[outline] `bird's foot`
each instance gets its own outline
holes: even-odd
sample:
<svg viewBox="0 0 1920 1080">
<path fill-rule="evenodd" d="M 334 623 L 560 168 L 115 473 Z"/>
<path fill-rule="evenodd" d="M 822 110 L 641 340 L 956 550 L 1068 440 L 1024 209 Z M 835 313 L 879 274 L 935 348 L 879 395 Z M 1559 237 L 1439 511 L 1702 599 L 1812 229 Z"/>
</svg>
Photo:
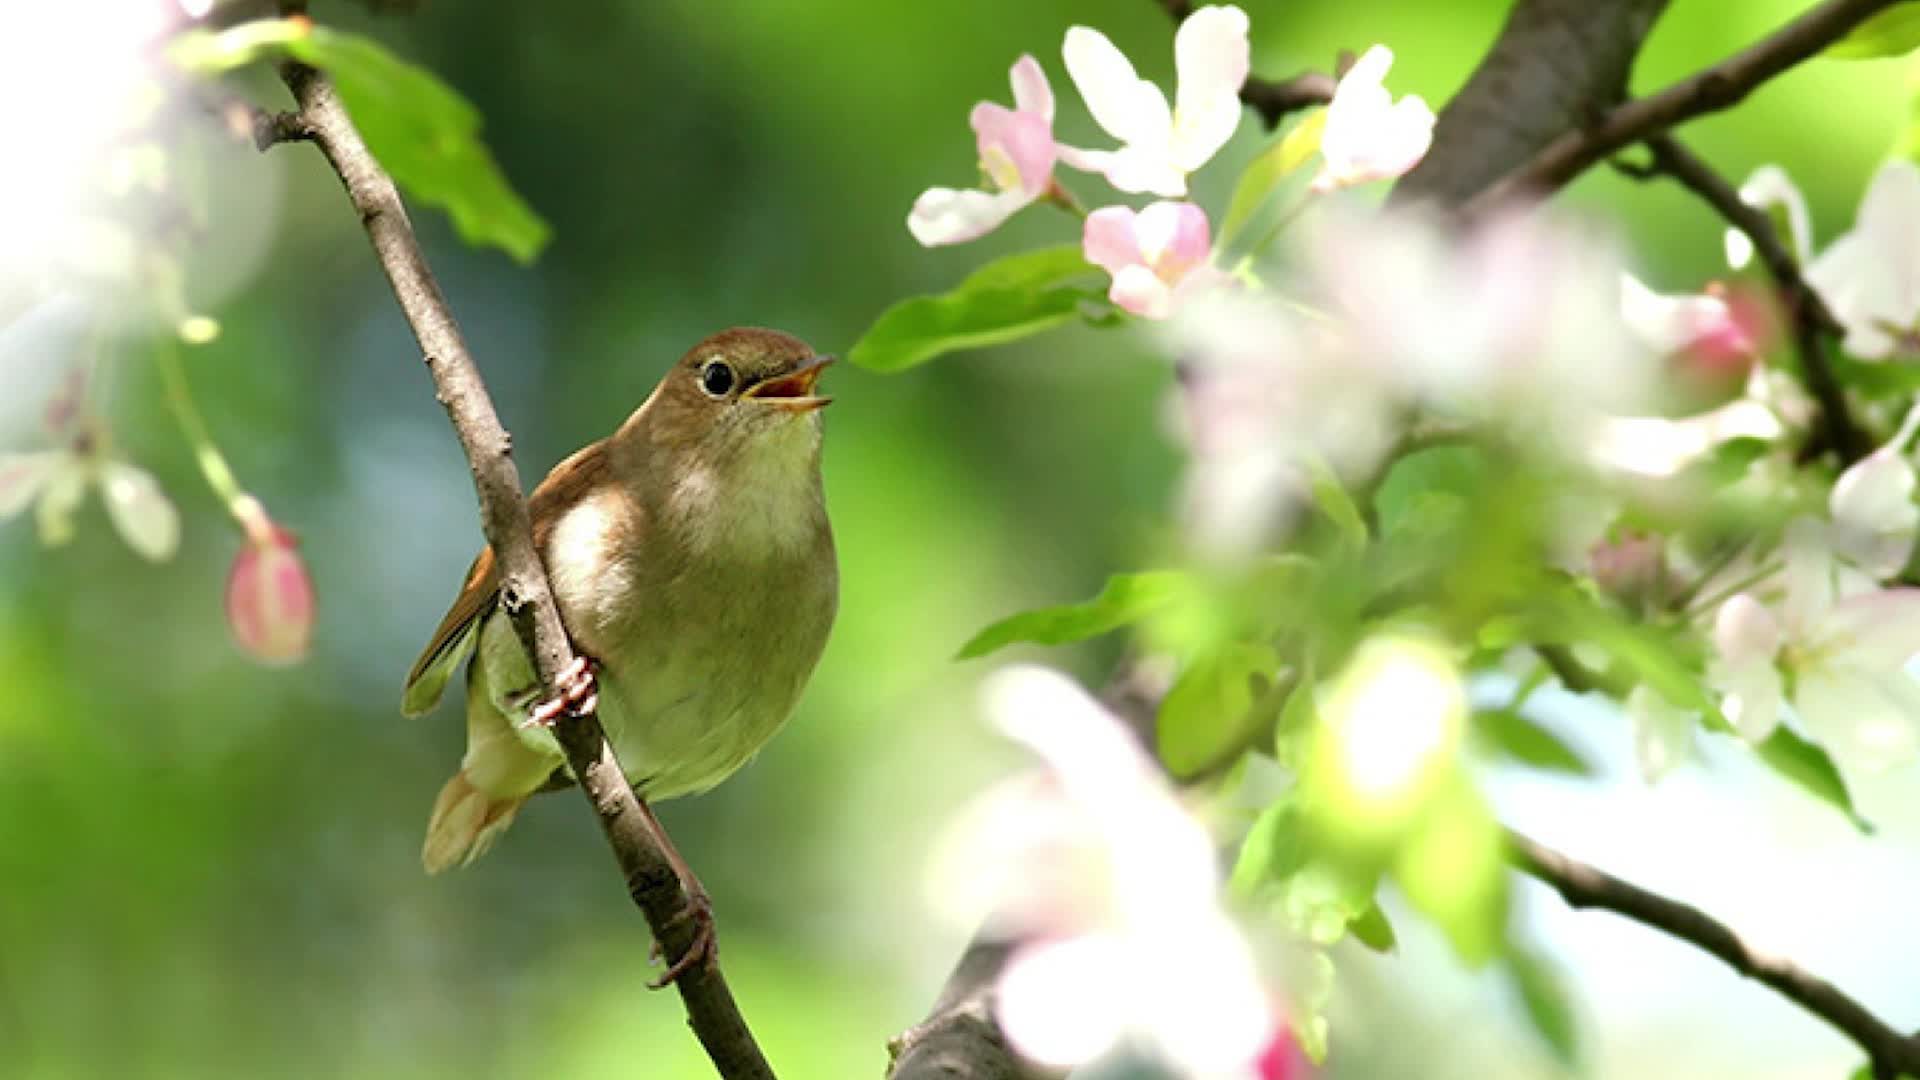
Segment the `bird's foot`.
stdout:
<svg viewBox="0 0 1920 1080">
<path fill-rule="evenodd" d="M 661 975 L 649 983 L 649 989 L 659 990 L 671 985 L 698 963 L 704 970 L 712 970 L 716 964 L 718 947 L 711 899 L 697 883 L 687 892 L 688 903 L 674 918 L 669 925 L 676 925 L 691 920 L 694 924 L 694 935 L 684 953 Z M 656 940 L 653 946 L 650 959 L 658 963 L 662 958 L 661 944 Z"/>
<path fill-rule="evenodd" d="M 594 673 L 595 663 L 583 655 L 577 657 L 561 674 L 556 681 L 556 692 L 533 707 L 523 726 L 530 727 L 552 728 L 562 715 L 576 717 L 592 713 L 597 707 L 597 681 Z"/>
</svg>

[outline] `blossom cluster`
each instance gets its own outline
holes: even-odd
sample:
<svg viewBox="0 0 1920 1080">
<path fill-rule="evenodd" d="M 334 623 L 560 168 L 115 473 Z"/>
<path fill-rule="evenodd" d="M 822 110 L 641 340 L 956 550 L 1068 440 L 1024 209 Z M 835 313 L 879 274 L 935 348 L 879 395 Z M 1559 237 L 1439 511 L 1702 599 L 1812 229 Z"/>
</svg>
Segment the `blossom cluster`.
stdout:
<svg viewBox="0 0 1920 1080">
<path fill-rule="evenodd" d="M 1103 33 L 1080 25 L 1069 29 L 1062 50 L 1064 65 L 1095 123 L 1119 143 L 1111 149 L 1083 149 L 1054 140 L 1054 94 L 1037 59 L 1022 55 L 1011 69 L 1014 109 L 982 101 L 970 116 L 986 188 L 963 190 L 935 187 L 919 196 L 907 221 L 916 240 L 930 246 L 970 241 L 992 231 L 1021 209 L 1049 197 L 1073 206 L 1054 175 L 1057 164 L 1100 175 L 1118 192 L 1162 197 L 1142 208 L 1113 203 L 1086 214 L 1082 239 L 1086 259 L 1111 275 L 1110 301 L 1133 315 L 1165 320 L 1191 298 L 1233 280 L 1221 267 L 1205 210 L 1187 199 L 1189 177 L 1212 160 L 1233 136 L 1244 112 L 1239 94 L 1250 73 L 1249 19 L 1238 6 L 1204 6 L 1182 22 L 1175 39 L 1177 86 L 1172 102 L 1154 83 L 1140 78 L 1131 62 Z M 1376 44 L 1342 76 L 1327 109 L 1319 146 L 1323 162 L 1309 189 L 1317 194 L 1398 176 L 1415 166 L 1430 145 L 1434 115 L 1417 95 L 1394 100 L 1383 84 L 1393 55 Z"/>
</svg>

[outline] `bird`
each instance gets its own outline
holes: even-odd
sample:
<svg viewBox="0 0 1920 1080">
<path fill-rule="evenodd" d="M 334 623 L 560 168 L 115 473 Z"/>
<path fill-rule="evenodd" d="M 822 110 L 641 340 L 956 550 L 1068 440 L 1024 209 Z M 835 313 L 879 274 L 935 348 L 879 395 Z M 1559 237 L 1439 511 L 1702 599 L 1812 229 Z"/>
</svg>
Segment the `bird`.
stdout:
<svg viewBox="0 0 1920 1080">
<path fill-rule="evenodd" d="M 687 351 L 617 431 L 562 460 L 535 489 L 528 503 L 534 542 L 545 565 L 558 611 L 580 658 L 548 696 L 500 601 L 498 568 L 490 546 L 473 561 L 460 591 L 406 678 L 401 712 L 416 716 L 432 710 L 465 660 L 467 748 L 459 770 L 440 790 L 431 813 L 421 859 L 429 874 L 473 862 L 493 845 L 529 797 L 573 782 L 549 725 L 568 709 L 594 709 L 642 805 L 711 789 L 752 759 L 789 718 L 824 649 L 838 605 L 838 567 L 821 479 L 822 409 L 831 399 L 814 392 L 831 360 L 790 334 L 762 328 L 734 328 L 714 334 Z M 706 891 L 654 821 L 656 832 L 709 936 L 712 917 Z"/>
</svg>

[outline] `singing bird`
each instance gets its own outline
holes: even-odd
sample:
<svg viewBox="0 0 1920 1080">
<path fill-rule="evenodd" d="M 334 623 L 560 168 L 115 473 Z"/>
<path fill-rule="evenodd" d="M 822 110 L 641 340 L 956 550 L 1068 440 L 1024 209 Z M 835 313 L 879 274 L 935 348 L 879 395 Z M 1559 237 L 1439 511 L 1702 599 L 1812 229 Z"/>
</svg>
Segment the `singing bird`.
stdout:
<svg viewBox="0 0 1920 1080">
<path fill-rule="evenodd" d="M 407 678 L 401 710 L 413 716 L 432 709 L 455 670 L 467 656 L 467 749 L 459 771 L 439 792 L 428 827 L 422 860 L 430 873 L 472 861 L 489 849 L 529 795 L 570 783 L 559 746 L 543 721 L 592 699 L 620 761 L 644 801 L 707 791 L 745 764 L 784 725 L 822 652 L 837 608 L 837 563 L 819 475 L 822 429 L 815 383 L 830 362 L 790 334 L 738 327 L 709 337 L 687 352 L 616 432 L 561 461 L 535 490 L 529 502 L 535 544 L 544 560 L 559 613 L 583 661 L 559 694 L 544 699 L 539 679 L 499 601 L 494 552 L 482 549 L 451 607 Z M 704 905 L 705 893 L 674 852 L 691 899 Z"/>
</svg>

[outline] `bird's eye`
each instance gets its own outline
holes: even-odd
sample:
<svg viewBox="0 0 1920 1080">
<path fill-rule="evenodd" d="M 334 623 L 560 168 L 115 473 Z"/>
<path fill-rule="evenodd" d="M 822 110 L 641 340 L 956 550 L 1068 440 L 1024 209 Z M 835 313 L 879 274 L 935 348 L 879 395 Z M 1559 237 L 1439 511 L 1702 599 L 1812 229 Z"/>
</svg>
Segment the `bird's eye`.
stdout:
<svg viewBox="0 0 1920 1080">
<path fill-rule="evenodd" d="M 710 396 L 718 398 L 726 395 L 736 384 L 736 375 L 731 366 L 725 362 L 717 359 L 708 361 L 699 371 L 699 380 L 702 390 Z"/>
</svg>

